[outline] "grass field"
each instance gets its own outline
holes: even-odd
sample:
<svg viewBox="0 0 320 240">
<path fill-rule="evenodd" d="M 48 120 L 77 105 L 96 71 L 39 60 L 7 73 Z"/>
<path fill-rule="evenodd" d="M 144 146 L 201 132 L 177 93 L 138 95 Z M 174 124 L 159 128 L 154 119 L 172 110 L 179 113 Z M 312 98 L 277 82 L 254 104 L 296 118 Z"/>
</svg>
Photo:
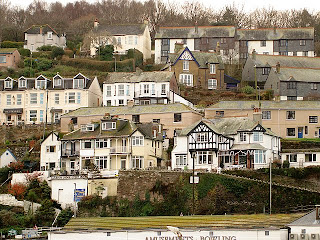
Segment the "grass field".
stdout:
<svg viewBox="0 0 320 240">
<path fill-rule="evenodd" d="M 72 218 L 68 224 L 64 228 L 64 230 L 96 230 L 109 229 L 113 230 L 130 229 L 145 229 L 147 228 L 164 229 L 169 225 L 184 228 L 198 228 L 202 227 L 211 228 L 250 228 L 275 227 L 279 228 L 284 226 L 304 215 L 305 214 L 300 213 L 298 214 L 279 214 L 269 215 L 265 214 L 247 215 L 218 215 L 210 216 L 212 215 L 200 216 L 167 216 L 145 217 L 110 217 L 88 218 Z"/>
</svg>

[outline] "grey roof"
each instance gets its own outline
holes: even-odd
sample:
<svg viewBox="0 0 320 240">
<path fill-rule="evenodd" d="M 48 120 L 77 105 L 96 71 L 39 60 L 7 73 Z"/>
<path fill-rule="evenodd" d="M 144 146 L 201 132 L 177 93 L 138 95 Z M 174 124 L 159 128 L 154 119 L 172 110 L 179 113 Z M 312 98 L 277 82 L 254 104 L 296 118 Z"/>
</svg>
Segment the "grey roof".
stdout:
<svg viewBox="0 0 320 240">
<path fill-rule="evenodd" d="M 117 72 L 109 73 L 105 82 L 103 82 L 107 84 L 110 83 L 125 83 L 132 82 L 130 83 L 149 82 L 170 82 L 173 76 L 174 78 L 174 73 L 172 72 L 159 71 L 155 71 L 153 72 Z"/>
<path fill-rule="evenodd" d="M 296 220 L 289 224 L 287 225 L 290 226 L 307 226 L 312 227 L 310 226 L 320 227 L 320 221 L 318 220 L 316 220 L 316 210 L 314 210 L 300 218 Z"/>
<path fill-rule="evenodd" d="M 308 28 L 277 28 L 255 29 L 238 29 L 237 33 L 238 35 L 238 39 L 241 40 L 270 40 L 291 39 L 314 39 L 314 29 L 315 28 L 312 27 Z"/>
<path fill-rule="evenodd" d="M 264 55 L 256 54 L 256 60 L 252 59 L 252 54 L 250 57 L 254 62 L 254 64 L 258 67 L 264 67 L 271 66 L 275 67 L 279 61 L 280 64 L 280 68 L 283 67 L 307 68 L 320 69 L 320 58 L 318 57 L 306 57 L 290 56 L 270 55 Z"/>
<path fill-rule="evenodd" d="M 55 33 L 57 36 L 58 34 L 52 27 L 47 24 L 44 25 L 33 25 L 25 31 L 25 33 L 30 34 L 40 34 L 40 29 L 42 34 L 45 34 L 50 31 L 51 32 Z"/>
<path fill-rule="evenodd" d="M 262 110 L 279 110 L 277 109 L 284 110 L 320 110 L 320 101 L 260 101 Z M 216 110 L 254 110 L 252 109 L 259 106 L 259 101 L 221 101 L 208 107 L 207 109 Z"/>
<path fill-rule="evenodd" d="M 0 54 L 2 55 L 13 54 L 16 50 L 17 52 L 17 48 L 0 48 Z"/>
<path fill-rule="evenodd" d="M 144 33 L 145 29 L 147 26 L 147 24 L 120 24 L 118 25 L 99 25 L 96 31 L 100 32 L 105 31 L 109 34 L 113 36 L 118 35 L 141 35 Z"/>
<path fill-rule="evenodd" d="M 265 148 L 260 144 L 256 143 L 253 143 L 249 144 L 235 144 L 230 148 L 233 150 L 245 150 L 249 149 L 256 150 L 266 150 L 266 148 Z"/>
<path fill-rule="evenodd" d="M 185 105 L 181 103 L 175 103 L 173 104 L 165 104 L 143 105 L 136 105 L 132 107 L 128 106 L 122 106 L 100 107 L 84 107 L 70 112 L 61 116 L 62 117 L 69 117 L 90 116 L 104 116 L 108 112 L 111 116 L 116 115 L 127 115 L 146 114 L 169 113 L 175 113 L 192 112 L 201 115 L 200 113 Z"/>
<path fill-rule="evenodd" d="M 277 75 L 280 81 L 289 81 L 294 80 L 292 81 L 307 82 L 320 82 L 320 69 L 308 69 L 290 68 L 281 68 L 279 73 L 277 73 Z"/>
<path fill-rule="evenodd" d="M 155 36 L 155 39 L 164 38 L 171 38 L 175 39 L 175 38 L 179 39 L 190 38 L 211 37 L 234 37 L 235 35 L 236 30 L 234 26 L 198 26 L 198 30 L 196 33 L 196 30 L 194 26 L 190 27 L 160 27 Z"/>
</svg>

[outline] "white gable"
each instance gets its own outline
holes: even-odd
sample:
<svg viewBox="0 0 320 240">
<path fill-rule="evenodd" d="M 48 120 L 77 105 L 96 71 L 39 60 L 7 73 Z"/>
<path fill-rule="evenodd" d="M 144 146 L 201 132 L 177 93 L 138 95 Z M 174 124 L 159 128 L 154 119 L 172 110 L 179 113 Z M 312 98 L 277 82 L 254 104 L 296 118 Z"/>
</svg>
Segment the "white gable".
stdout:
<svg viewBox="0 0 320 240">
<path fill-rule="evenodd" d="M 179 59 L 182 60 L 194 60 L 192 56 L 189 51 L 184 51 L 184 52 L 180 57 Z"/>
</svg>

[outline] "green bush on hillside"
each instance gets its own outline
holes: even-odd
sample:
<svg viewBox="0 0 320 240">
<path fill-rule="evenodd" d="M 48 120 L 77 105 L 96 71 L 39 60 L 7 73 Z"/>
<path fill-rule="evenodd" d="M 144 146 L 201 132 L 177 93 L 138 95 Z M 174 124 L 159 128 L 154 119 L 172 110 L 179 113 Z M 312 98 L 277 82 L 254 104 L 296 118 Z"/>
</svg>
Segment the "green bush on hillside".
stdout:
<svg viewBox="0 0 320 240">
<path fill-rule="evenodd" d="M 20 48 L 18 50 L 21 56 L 28 57 L 30 57 L 31 53 L 32 52 L 28 49 Z"/>
<path fill-rule="evenodd" d="M 250 94 L 254 93 L 254 88 L 250 86 L 244 86 L 246 87 L 241 88 L 241 92 L 245 93 L 246 94 Z"/>
<path fill-rule="evenodd" d="M 1 42 L 1 48 L 23 48 L 24 44 L 24 42 L 18 42 L 8 41 L 5 41 Z"/>
</svg>

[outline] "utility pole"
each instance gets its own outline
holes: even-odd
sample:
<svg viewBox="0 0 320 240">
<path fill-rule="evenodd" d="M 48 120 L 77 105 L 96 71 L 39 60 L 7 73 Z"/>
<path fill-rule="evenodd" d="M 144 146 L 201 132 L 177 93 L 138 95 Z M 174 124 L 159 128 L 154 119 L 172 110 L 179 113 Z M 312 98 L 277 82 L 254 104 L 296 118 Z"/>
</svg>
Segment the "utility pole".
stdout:
<svg viewBox="0 0 320 240">
<path fill-rule="evenodd" d="M 271 215 L 272 211 L 272 201 L 271 203 L 272 199 L 272 168 L 271 157 L 269 161 L 270 163 L 270 192 L 269 196 L 270 196 L 269 202 L 270 206 L 269 214 Z"/>
</svg>

